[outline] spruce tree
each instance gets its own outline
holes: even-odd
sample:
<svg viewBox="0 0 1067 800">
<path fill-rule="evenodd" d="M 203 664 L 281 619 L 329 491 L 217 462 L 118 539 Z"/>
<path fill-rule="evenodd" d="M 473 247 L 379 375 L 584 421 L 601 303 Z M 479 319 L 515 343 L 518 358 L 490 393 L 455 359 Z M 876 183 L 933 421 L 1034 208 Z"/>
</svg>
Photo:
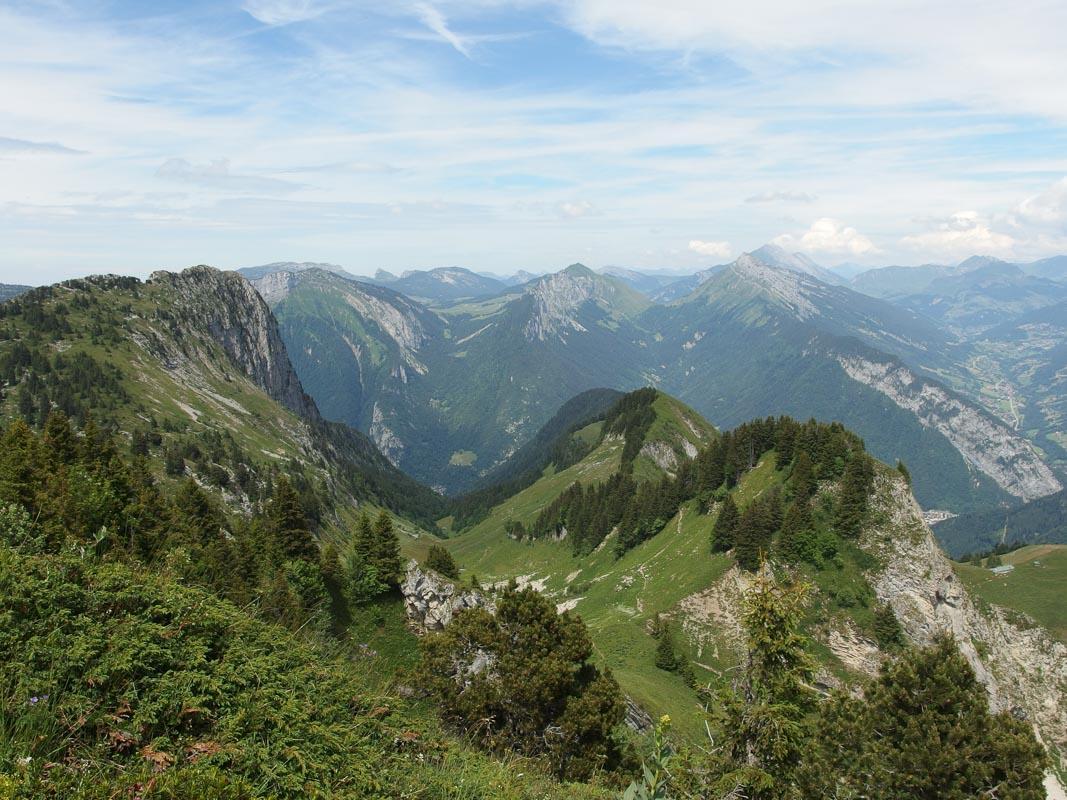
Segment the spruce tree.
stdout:
<svg viewBox="0 0 1067 800">
<path fill-rule="evenodd" d="M 856 452 L 847 462 L 842 480 L 834 518 L 834 530 L 844 538 L 856 538 L 860 534 L 867 511 L 869 494 L 873 477 L 873 465 L 869 456 L 862 452 Z"/>
<path fill-rule="evenodd" d="M 1047 754 L 1035 738 L 1030 725 L 1006 712 L 990 713 L 987 692 L 950 637 L 943 637 L 928 648 L 911 650 L 887 665 L 861 701 L 838 696 L 821 716 L 804 783 L 807 796 L 829 796 L 895 800 L 899 798 L 937 798 L 941 800 L 967 800 L 971 798 L 1000 798 L 1004 800 L 1044 800 L 1043 776 L 1048 764 Z"/>
<path fill-rule="evenodd" d="M 781 530 L 778 547 L 784 558 L 794 563 L 804 559 L 804 538 L 811 530 L 813 523 L 811 511 L 808 501 L 799 497 L 791 504 L 785 514 Z"/>
<path fill-rule="evenodd" d="M 678 662 L 673 635 L 670 625 L 665 622 L 660 629 L 659 638 L 655 655 L 655 666 L 660 669 L 670 672 L 676 671 L 678 667 Z"/>
<path fill-rule="evenodd" d="M 796 797 L 796 772 L 803 756 L 808 735 L 808 718 L 816 699 L 811 683 L 814 672 L 813 662 L 807 651 L 808 641 L 799 631 L 807 592 L 805 585 L 781 586 L 765 574 L 759 574 L 745 598 L 744 619 L 748 649 L 742 672 L 731 689 L 723 693 L 717 721 L 719 729 L 717 740 L 723 743 L 720 757 L 718 794 L 762 800 Z"/>
<path fill-rule="evenodd" d="M 454 580 L 459 579 L 459 568 L 451 554 L 447 549 L 438 544 L 432 544 L 429 549 L 425 564 L 426 567 L 435 571 L 444 576 Z"/>
<path fill-rule="evenodd" d="M 740 514 L 732 495 L 727 494 L 723 501 L 713 530 L 711 548 L 713 552 L 724 552 L 733 548 L 736 542 L 736 535 L 740 518 Z"/>
<path fill-rule="evenodd" d="M 799 500 L 806 500 L 813 495 L 816 485 L 812 461 L 806 450 L 802 450 L 797 453 L 789 481 L 793 496 Z"/>
<path fill-rule="evenodd" d="M 275 482 L 273 495 L 268 508 L 268 516 L 278 551 L 284 559 L 300 559 L 310 561 L 316 561 L 318 557 L 318 548 L 306 520 L 299 496 L 293 488 L 287 477 L 283 475 Z"/>
<path fill-rule="evenodd" d="M 394 527 L 392 518 L 386 510 L 381 510 L 376 518 L 373 529 L 375 545 L 374 554 L 374 562 L 378 572 L 379 579 L 390 586 L 398 586 L 404 576 L 400 554 L 400 543 Z"/>
</svg>

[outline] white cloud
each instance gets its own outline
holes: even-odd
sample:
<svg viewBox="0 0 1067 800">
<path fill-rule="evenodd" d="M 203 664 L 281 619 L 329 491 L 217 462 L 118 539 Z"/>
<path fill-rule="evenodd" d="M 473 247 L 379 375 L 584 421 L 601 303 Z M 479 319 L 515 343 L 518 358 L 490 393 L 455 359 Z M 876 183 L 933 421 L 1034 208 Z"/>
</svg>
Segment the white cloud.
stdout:
<svg viewBox="0 0 1067 800">
<path fill-rule="evenodd" d="M 1067 232 L 1067 176 L 1044 191 L 1021 202 L 1016 208 L 1013 221 L 1017 224 L 1024 223 L 1040 226 L 1062 226 Z"/>
<path fill-rule="evenodd" d="M 556 212 L 561 218 L 568 219 L 576 219 L 589 216 L 597 216 L 601 213 L 593 204 L 588 201 L 584 200 L 580 201 L 562 202 L 556 205 Z"/>
<path fill-rule="evenodd" d="M 1062 31 L 1067 29 L 1067 3 L 1044 0 L 1018 0 L 1007 15 L 1002 0 L 852 0 L 811 0 L 802 4 L 783 0 L 754 0 L 741 4 L 686 0 L 555 0 L 571 27 L 596 42 L 633 51 L 661 51 L 687 55 L 705 53 L 728 57 L 755 75 L 796 73 L 797 63 L 810 58 L 828 68 L 806 87 L 791 81 L 791 88 L 818 93 L 818 102 L 849 102 L 867 106 L 940 99 L 988 110 L 991 105 L 1003 110 L 1028 111 L 1062 119 L 1067 117 L 1067 82 L 1047 80 L 1049 75 L 1067 73 L 1067 48 L 1062 47 Z"/>
<path fill-rule="evenodd" d="M 871 255 L 879 251 L 870 239 L 851 227 L 836 219 L 825 217 L 814 221 L 809 230 L 798 237 L 791 234 L 784 234 L 773 239 L 775 243 L 789 250 L 797 249 L 809 252 L 856 257 Z"/>
<path fill-rule="evenodd" d="M 170 158 L 156 170 L 155 177 L 190 183 L 210 188 L 239 192 L 285 193 L 301 188 L 301 184 L 275 178 L 251 175 L 234 174 L 230 170 L 230 163 L 228 159 L 218 159 L 205 164 L 194 164 L 183 158 Z"/>
<path fill-rule="evenodd" d="M 415 6 L 416 12 L 423 23 L 443 40 L 468 59 L 472 57 L 466 41 L 450 29 L 445 18 L 438 9 L 426 3 L 420 3 Z"/>
<path fill-rule="evenodd" d="M 274 26 L 284 25 L 314 19 L 326 10 L 314 0 L 246 0 L 242 7 L 245 12 L 264 24 Z"/>
<path fill-rule="evenodd" d="M 809 203 L 815 202 L 818 198 L 816 196 L 803 192 L 785 190 L 787 191 L 769 191 L 750 196 L 745 199 L 745 202 L 749 204 L 760 204 L 782 202 Z"/>
<path fill-rule="evenodd" d="M 729 242 L 723 241 L 715 241 L 691 240 L 688 245 L 689 250 L 702 256 L 718 258 L 728 258 L 732 253 L 732 248 Z"/>
<path fill-rule="evenodd" d="M 956 259 L 974 255 L 1011 256 L 1017 243 L 1011 236 L 993 231 L 989 222 L 973 211 L 960 211 L 945 220 L 938 222 L 934 230 L 904 237 L 900 242 L 903 247 L 932 256 Z"/>
</svg>

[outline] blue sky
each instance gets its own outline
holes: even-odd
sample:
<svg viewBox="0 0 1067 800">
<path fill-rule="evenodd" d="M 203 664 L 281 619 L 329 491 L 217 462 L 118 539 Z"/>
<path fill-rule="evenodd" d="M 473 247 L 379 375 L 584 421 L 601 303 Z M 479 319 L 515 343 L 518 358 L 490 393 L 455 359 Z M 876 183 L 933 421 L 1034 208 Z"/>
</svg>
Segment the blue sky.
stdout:
<svg viewBox="0 0 1067 800">
<path fill-rule="evenodd" d="M 571 262 L 692 271 L 773 241 L 826 263 L 911 264 L 960 260 L 974 252 L 1026 260 L 1067 251 L 1067 50 L 1067 3 L 1033 0 L 1013 3 L 841 0 L 751 0 L 740 7 L 697 0 L 492 0 L 373 3 L 350 0 L 219 0 L 212 2 L 37 2 L 0 2 L 0 282 L 42 283 L 92 272 L 146 273 L 203 262 L 226 268 L 283 260 L 330 261 L 359 273 L 457 264 L 495 273 L 552 270 Z"/>
</svg>

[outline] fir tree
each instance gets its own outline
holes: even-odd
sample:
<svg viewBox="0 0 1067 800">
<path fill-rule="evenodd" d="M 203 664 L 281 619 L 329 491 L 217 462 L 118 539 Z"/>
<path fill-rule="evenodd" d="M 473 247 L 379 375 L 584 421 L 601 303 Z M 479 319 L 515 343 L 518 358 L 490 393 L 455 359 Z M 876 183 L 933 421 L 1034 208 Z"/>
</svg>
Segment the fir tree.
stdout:
<svg viewBox="0 0 1067 800">
<path fill-rule="evenodd" d="M 318 559 L 318 548 L 306 520 L 299 496 L 293 488 L 288 478 L 282 475 L 275 483 L 273 495 L 268 508 L 268 515 L 273 536 L 279 553 L 283 559 L 298 559 L 313 561 Z"/>
<path fill-rule="evenodd" d="M 736 535 L 740 518 L 740 514 L 732 495 L 727 494 L 722 503 L 713 531 L 711 548 L 713 552 L 725 552 L 734 547 Z"/>
<path fill-rule="evenodd" d="M 899 798 L 934 798 L 955 800 L 984 797 L 1008 800 L 1040 800 L 1044 799 L 1043 774 L 1048 764 L 1047 754 L 1035 739 L 1030 724 L 1005 712 L 991 714 L 986 691 L 951 638 L 945 636 L 929 648 L 912 650 L 887 665 L 861 701 L 839 695 L 822 713 L 804 782 L 806 795 L 895 800 Z"/>
<path fill-rule="evenodd" d="M 425 564 L 426 567 L 435 571 L 444 576 L 454 580 L 459 579 L 459 568 L 451 554 L 447 549 L 438 544 L 432 544 L 429 549 Z"/>
<path fill-rule="evenodd" d="M 718 790 L 723 794 L 760 800 L 795 797 L 795 773 L 802 759 L 808 734 L 807 717 L 815 702 L 814 692 L 810 687 L 814 670 L 805 639 L 799 631 L 807 590 L 803 585 L 780 587 L 767 575 L 759 574 L 745 598 L 745 626 L 747 637 L 747 651 L 742 674 L 730 691 L 724 693 L 718 720 L 720 740 L 723 744 Z"/>
</svg>

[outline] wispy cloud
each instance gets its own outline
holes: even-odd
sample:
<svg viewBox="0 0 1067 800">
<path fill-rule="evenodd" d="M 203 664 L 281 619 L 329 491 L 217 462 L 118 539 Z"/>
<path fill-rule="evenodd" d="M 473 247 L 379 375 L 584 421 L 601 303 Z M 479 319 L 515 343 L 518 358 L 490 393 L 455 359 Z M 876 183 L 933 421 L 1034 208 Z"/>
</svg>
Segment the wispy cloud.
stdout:
<svg viewBox="0 0 1067 800">
<path fill-rule="evenodd" d="M 0 158 L 5 154 L 52 154 L 69 155 L 84 154 L 84 151 L 71 148 L 55 142 L 40 142 L 0 136 Z"/>
<path fill-rule="evenodd" d="M 745 202 L 749 204 L 763 204 L 784 202 L 795 203 L 812 203 L 819 199 L 815 196 L 805 192 L 791 191 L 769 191 L 753 195 L 746 198 Z"/>
<path fill-rule="evenodd" d="M 466 40 L 451 29 L 442 13 L 435 7 L 427 3 L 417 3 L 414 8 L 418 16 L 427 28 L 465 57 L 471 59 L 470 49 Z"/>
<path fill-rule="evenodd" d="M 274 26 L 284 25 L 313 19 L 323 13 L 325 9 L 322 3 L 315 0 L 246 0 L 242 6 L 243 10 L 259 21 L 267 25 Z"/>
<path fill-rule="evenodd" d="M 271 194 L 292 192 L 303 187 L 301 184 L 276 178 L 246 174 L 236 174 L 230 171 L 230 163 L 228 159 L 220 159 L 203 164 L 194 164 L 183 158 L 170 158 L 157 168 L 155 174 L 157 178 L 184 182 L 210 188 L 233 192 L 246 192 Z"/>
</svg>

